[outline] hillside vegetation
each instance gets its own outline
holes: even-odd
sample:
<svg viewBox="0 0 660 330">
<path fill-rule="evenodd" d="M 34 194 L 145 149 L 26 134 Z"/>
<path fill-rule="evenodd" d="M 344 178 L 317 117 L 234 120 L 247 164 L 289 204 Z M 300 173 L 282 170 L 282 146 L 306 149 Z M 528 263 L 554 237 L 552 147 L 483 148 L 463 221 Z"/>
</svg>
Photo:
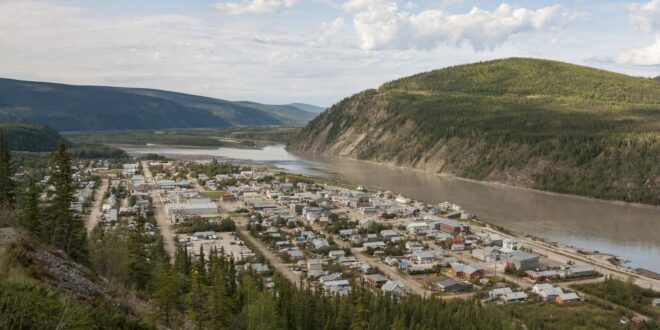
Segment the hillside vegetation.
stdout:
<svg viewBox="0 0 660 330">
<path fill-rule="evenodd" d="M 650 79 L 640 78 L 554 61 L 514 58 L 452 67 L 420 74 L 387 83 L 376 90 L 368 90 L 341 101 L 309 123 L 289 147 L 297 151 L 343 156 L 454 174 L 466 178 L 492 181 L 564 193 L 653 204 L 660 204 L 660 84 Z"/>
<path fill-rule="evenodd" d="M 50 151 L 55 150 L 58 144 L 63 138 L 58 132 L 47 126 L 43 125 L 33 124 L 6 123 L 4 124 L 0 124 L 0 133 L 4 135 L 8 142 L 9 149 L 13 151 L 35 151 L 33 152 Z"/>
<path fill-rule="evenodd" d="M 266 125 L 303 125 L 316 115 L 292 106 L 274 106 L 255 103 L 244 103 L 158 90 L 93 86 L 80 86 L 6 79 L 0 79 L 0 122 L 17 122 L 45 124 L 59 131 L 76 131 L 122 129 L 144 129 L 210 127 L 257 126 Z"/>
</svg>

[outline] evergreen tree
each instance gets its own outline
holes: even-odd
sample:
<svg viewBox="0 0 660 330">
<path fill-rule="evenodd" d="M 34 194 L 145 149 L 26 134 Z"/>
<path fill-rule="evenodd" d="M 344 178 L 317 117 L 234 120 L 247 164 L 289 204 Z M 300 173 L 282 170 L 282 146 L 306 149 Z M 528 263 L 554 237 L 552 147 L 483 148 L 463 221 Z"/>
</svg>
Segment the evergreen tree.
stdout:
<svg viewBox="0 0 660 330">
<path fill-rule="evenodd" d="M 54 195 L 47 211 L 49 217 L 46 232 L 46 238 L 49 243 L 59 249 L 64 251 L 75 260 L 82 262 L 87 262 L 87 236 L 83 220 L 69 208 L 74 200 L 74 196 L 75 188 L 72 176 L 73 175 L 71 158 L 64 143 L 60 142 L 57 149 L 54 153 L 51 160 L 51 184 L 54 189 Z"/>
<path fill-rule="evenodd" d="M 11 154 L 5 136 L 0 132 L 0 207 L 12 207 L 14 200 L 14 183 L 12 180 L 13 170 L 12 165 Z"/>
<path fill-rule="evenodd" d="M 171 325 L 176 311 L 180 303 L 181 289 L 176 275 L 172 267 L 168 263 L 164 263 L 158 274 L 157 281 L 158 284 L 154 293 L 154 302 L 164 320 L 167 327 Z"/>
<path fill-rule="evenodd" d="M 28 230 L 34 237 L 42 238 L 43 234 L 41 225 L 39 199 L 40 192 L 37 187 L 33 179 L 30 179 L 27 188 L 20 201 L 20 206 L 18 216 L 19 224 Z"/>
</svg>

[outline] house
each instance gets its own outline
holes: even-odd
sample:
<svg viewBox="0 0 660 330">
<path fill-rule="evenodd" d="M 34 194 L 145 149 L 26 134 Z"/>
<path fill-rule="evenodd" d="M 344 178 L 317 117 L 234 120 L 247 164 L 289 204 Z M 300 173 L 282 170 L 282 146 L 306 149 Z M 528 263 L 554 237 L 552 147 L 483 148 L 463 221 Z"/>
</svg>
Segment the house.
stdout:
<svg viewBox="0 0 660 330">
<path fill-rule="evenodd" d="M 344 288 L 349 288 L 350 284 L 348 280 L 336 280 L 332 281 L 327 281 L 323 282 L 323 286 L 326 291 L 333 292 L 337 292 L 335 291 L 338 287 L 339 289 Z"/>
<path fill-rule="evenodd" d="M 383 239 L 386 240 L 391 240 L 392 238 L 399 237 L 399 235 L 396 231 L 392 230 L 381 230 L 380 234 Z"/>
<path fill-rule="evenodd" d="M 365 275 L 365 279 L 368 285 L 369 285 L 374 288 L 380 288 L 389 280 L 384 275 L 380 274 L 373 274 L 369 275 Z"/>
<path fill-rule="evenodd" d="M 343 229 L 339 231 L 339 235 L 342 239 L 346 239 L 353 235 L 357 233 L 357 230 L 355 229 Z"/>
<path fill-rule="evenodd" d="M 521 291 L 519 292 L 515 292 L 507 293 L 501 296 L 500 295 L 500 300 L 505 304 L 519 302 L 524 302 L 528 297 L 526 293 Z"/>
<path fill-rule="evenodd" d="M 528 279 L 532 281 L 538 281 L 553 280 L 558 279 L 560 278 L 560 274 L 559 272 L 555 270 L 536 271 L 530 270 L 526 270 L 525 274 Z"/>
<path fill-rule="evenodd" d="M 421 264 L 426 264 L 431 263 L 437 260 L 436 254 L 434 251 L 428 250 L 424 250 L 420 251 L 417 251 L 412 254 L 412 258 L 416 263 Z"/>
<path fill-rule="evenodd" d="M 381 241 L 376 241 L 378 242 L 368 242 L 363 244 L 364 247 L 371 250 L 381 250 L 385 248 L 386 246 L 386 244 L 385 243 Z"/>
<path fill-rule="evenodd" d="M 588 266 L 573 266 L 566 270 L 566 277 L 573 278 L 578 277 L 582 277 L 598 275 L 598 273 L 595 269 L 594 267 Z"/>
<path fill-rule="evenodd" d="M 307 259 L 306 267 L 308 271 L 322 271 L 323 269 L 323 264 L 321 260 L 315 259 L 309 259 L 308 261 Z"/>
<path fill-rule="evenodd" d="M 424 246 L 422 243 L 415 241 L 409 241 L 405 243 L 405 248 L 409 251 L 413 252 L 424 250 Z"/>
<path fill-rule="evenodd" d="M 340 258 L 345 256 L 345 251 L 341 250 L 333 250 L 335 251 L 330 251 L 328 255 L 329 255 L 330 258 L 334 260 L 338 260 Z"/>
<path fill-rule="evenodd" d="M 469 264 L 467 265 L 460 262 L 451 262 L 450 265 L 450 274 L 457 277 L 462 277 L 470 280 L 482 278 L 484 274 L 484 268 L 477 264 Z"/>
<path fill-rule="evenodd" d="M 555 287 L 550 284 L 546 283 L 542 283 L 544 284 L 537 284 L 533 286 L 532 290 L 545 300 L 555 300 L 558 295 L 564 294 L 563 290 L 559 287 Z"/>
<path fill-rule="evenodd" d="M 249 264 L 251 263 L 246 263 L 244 267 L 245 270 L 250 270 L 258 274 L 262 274 L 267 273 L 270 271 L 267 265 L 259 263 Z"/>
<path fill-rule="evenodd" d="M 319 249 L 328 248 L 330 247 L 329 242 L 324 238 L 317 238 L 312 241 L 312 243 L 314 247 L 314 249 L 319 250 Z"/>
<path fill-rule="evenodd" d="M 471 255 L 476 259 L 485 262 L 497 261 L 499 255 L 499 251 L 497 248 L 493 247 L 486 247 L 484 248 L 480 248 L 472 250 Z"/>
<path fill-rule="evenodd" d="M 411 223 L 406 226 L 406 230 L 411 234 L 416 234 L 422 231 L 430 229 L 428 224 L 424 222 L 419 222 L 415 223 Z"/>
<path fill-rule="evenodd" d="M 492 300 L 499 300 L 502 295 L 514 292 L 509 287 L 505 287 L 503 288 L 496 288 L 492 290 L 489 291 L 489 298 Z"/>
<path fill-rule="evenodd" d="M 535 254 L 517 250 L 513 250 L 505 254 L 500 258 L 505 261 L 507 265 L 507 268 L 513 268 L 517 270 L 525 270 L 534 269 L 539 267 L 539 256 Z"/>
<path fill-rule="evenodd" d="M 333 273 L 331 274 L 330 274 L 322 276 L 319 277 L 319 283 L 323 284 L 324 282 L 340 280 L 342 278 L 342 274 L 340 273 Z"/>
<path fill-rule="evenodd" d="M 381 290 L 386 293 L 389 293 L 395 295 L 402 296 L 407 294 L 407 291 L 404 285 L 401 281 L 388 280 L 385 284 L 382 285 Z"/>
<path fill-rule="evenodd" d="M 572 293 L 565 293 L 558 295 L 555 299 L 556 303 L 561 304 L 567 304 L 577 302 L 578 302 L 582 299 L 576 293 L 570 292 Z"/>
<path fill-rule="evenodd" d="M 367 234 L 366 237 L 366 242 L 375 242 L 379 240 L 377 235 L 375 234 Z"/>
<path fill-rule="evenodd" d="M 302 251 L 300 250 L 294 249 L 296 250 L 287 250 L 286 253 L 288 256 L 290 260 L 295 261 L 304 259 L 304 255 Z"/>
<path fill-rule="evenodd" d="M 467 290 L 468 287 L 467 284 L 452 279 L 448 279 L 437 283 L 436 284 L 437 287 L 444 292 L 459 292 Z"/>
<path fill-rule="evenodd" d="M 523 246 L 522 243 L 518 239 L 514 238 L 508 238 L 503 240 L 503 247 L 501 248 L 502 252 L 508 253 L 515 250 L 521 250 Z"/>
</svg>

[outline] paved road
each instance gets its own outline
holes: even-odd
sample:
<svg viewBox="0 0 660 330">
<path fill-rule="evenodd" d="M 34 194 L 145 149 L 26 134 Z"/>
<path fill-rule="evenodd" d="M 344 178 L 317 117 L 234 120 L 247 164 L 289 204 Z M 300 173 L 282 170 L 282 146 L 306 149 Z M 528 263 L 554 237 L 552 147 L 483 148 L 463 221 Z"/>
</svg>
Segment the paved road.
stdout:
<svg viewBox="0 0 660 330">
<path fill-rule="evenodd" d="M 160 194 L 160 190 L 154 189 L 149 192 L 153 202 L 154 212 L 154 216 L 163 238 L 165 251 L 170 255 L 172 263 L 173 262 L 176 249 L 175 241 L 176 237 L 172 230 L 170 222 L 165 213 L 164 204 Z M 146 182 L 155 184 L 155 181 L 149 169 L 147 162 L 142 162 L 143 171 Z"/>
<path fill-rule="evenodd" d="M 101 183 L 95 192 L 95 200 L 90 211 L 88 218 L 85 224 L 88 234 L 92 232 L 92 231 L 96 226 L 98 224 L 101 213 L 101 209 L 104 195 L 108 188 L 109 184 L 109 179 L 102 179 Z"/>
</svg>

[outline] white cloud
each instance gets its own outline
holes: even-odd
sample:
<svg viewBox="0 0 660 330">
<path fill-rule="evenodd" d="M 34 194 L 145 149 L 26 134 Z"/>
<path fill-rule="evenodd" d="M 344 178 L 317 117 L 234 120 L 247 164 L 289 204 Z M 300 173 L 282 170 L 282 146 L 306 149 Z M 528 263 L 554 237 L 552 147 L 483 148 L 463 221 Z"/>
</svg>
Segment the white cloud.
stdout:
<svg viewBox="0 0 660 330">
<path fill-rule="evenodd" d="M 660 35 L 657 35 L 654 43 L 646 47 L 635 49 L 630 50 L 621 54 L 618 59 L 620 63 L 630 64 L 644 66 L 660 66 Z"/>
<path fill-rule="evenodd" d="M 646 33 L 652 33 L 656 28 L 660 27 L 660 0 L 652 0 L 644 4 L 638 3 L 630 5 L 630 20 L 633 26 L 637 28 Z"/>
<path fill-rule="evenodd" d="M 514 34 L 541 30 L 550 27 L 553 22 L 564 14 L 560 6 L 550 6 L 535 10 L 523 8 L 515 8 L 503 3 L 494 11 L 483 10 L 475 7 L 466 14 L 450 14 L 442 10 L 425 10 L 415 14 L 399 10 L 396 2 L 385 0 L 349 0 L 342 6 L 345 10 L 353 14 L 353 25 L 360 39 L 360 48 L 367 50 L 392 48 L 397 49 L 433 49 L 442 44 L 460 46 L 464 43 L 468 43 L 477 51 L 496 48 Z"/>
<path fill-rule="evenodd" d="M 213 5 L 213 7 L 229 15 L 242 15 L 249 14 L 258 15 L 262 14 L 273 13 L 285 8 L 289 8 L 295 5 L 299 0 L 246 0 L 241 2 L 233 2 L 217 3 Z"/>
<path fill-rule="evenodd" d="M 343 17 L 339 17 L 334 20 L 330 22 L 325 22 L 321 23 L 320 30 L 320 34 L 317 41 L 311 42 L 311 45 L 336 43 L 340 41 L 340 37 L 339 36 L 343 29 L 345 24 Z"/>
</svg>

